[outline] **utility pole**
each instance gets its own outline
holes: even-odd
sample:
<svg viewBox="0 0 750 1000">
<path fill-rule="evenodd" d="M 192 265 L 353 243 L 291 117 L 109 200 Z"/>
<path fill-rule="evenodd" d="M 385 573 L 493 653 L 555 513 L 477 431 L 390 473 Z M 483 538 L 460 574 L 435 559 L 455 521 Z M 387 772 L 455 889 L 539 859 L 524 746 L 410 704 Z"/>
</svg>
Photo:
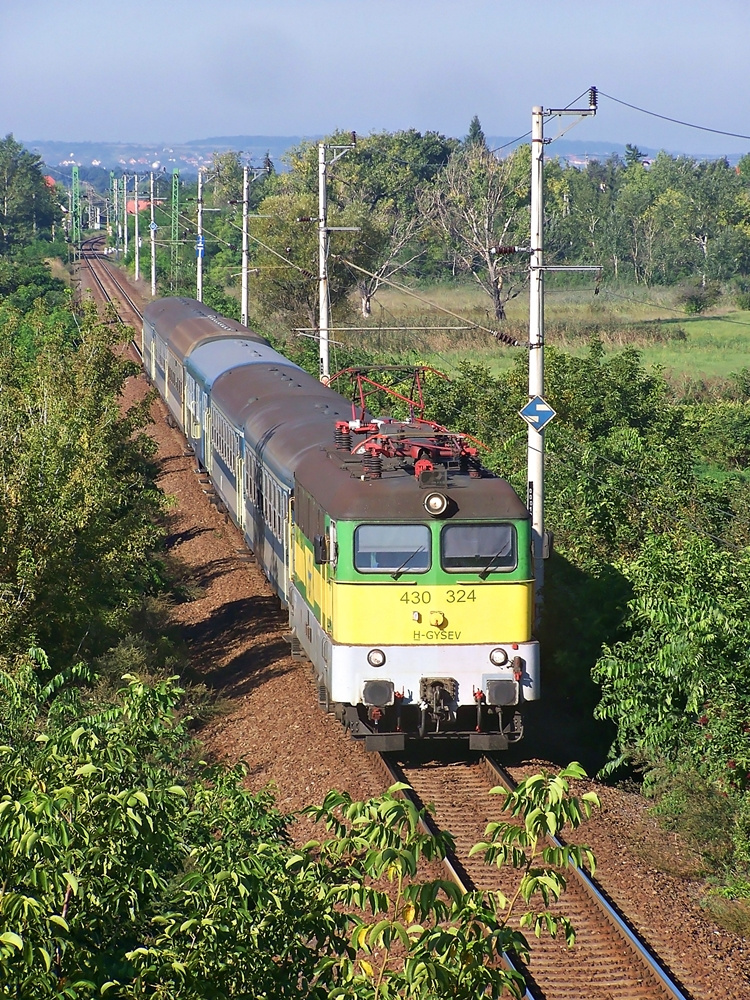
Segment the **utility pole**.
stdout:
<svg viewBox="0 0 750 1000">
<path fill-rule="evenodd" d="M 249 291 L 248 287 L 249 271 L 249 234 L 248 230 L 249 210 L 249 192 L 251 183 L 268 174 L 268 170 L 265 166 L 261 168 L 252 168 L 247 165 L 243 165 L 243 186 L 242 245 L 241 282 L 241 324 L 248 327 L 249 317 Z M 230 200 L 230 206 L 238 203 L 234 200 Z M 253 177 L 249 176 L 251 168 L 253 171 Z M 262 216 L 253 215 L 254 219 Z"/>
<path fill-rule="evenodd" d="M 196 251 L 197 282 L 196 297 L 199 302 L 203 302 L 203 258 L 205 250 L 205 242 L 203 234 L 203 171 L 199 166 L 198 175 L 197 204 L 197 228 Z"/>
<path fill-rule="evenodd" d="M 151 257 L 151 292 L 152 298 L 156 298 L 156 231 L 154 197 L 154 174 L 151 170 L 150 177 L 150 203 L 151 207 L 150 218 L 150 233 L 151 237 L 150 241 Z"/>
<path fill-rule="evenodd" d="M 593 86 L 589 91 L 589 107 L 584 109 L 545 109 L 536 105 L 532 110 L 531 172 L 530 309 L 529 364 L 529 403 L 524 409 L 530 415 L 524 416 L 528 424 L 527 460 L 528 464 L 528 482 L 527 505 L 531 515 L 534 564 L 536 615 L 538 621 L 541 608 L 544 578 L 545 541 L 544 518 L 544 428 L 555 413 L 544 400 L 544 274 L 545 270 L 564 271 L 600 271 L 598 267 L 569 267 L 563 266 L 545 267 L 543 256 L 543 178 L 544 144 L 544 118 L 558 115 L 591 116 L 597 111 L 597 90 Z"/>
<path fill-rule="evenodd" d="M 124 174 L 122 179 L 123 181 L 122 197 L 123 205 L 123 235 L 124 255 L 126 258 L 128 251 L 128 226 L 127 203 L 127 175 Z"/>
<path fill-rule="evenodd" d="M 356 231 L 356 227 L 329 227 L 327 223 L 327 168 L 351 150 L 356 148 L 356 134 L 352 133 L 353 143 L 346 145 L 330 145 L 319 143 L 318 169 L 319 191 L 318 241 L 319 245 L 319 373 L 320 381 L 327 384 L 330 375 L 329 364 L 329 331 L 330 323 L 329 306 L 328 261 L 329 233 L 333 231 Z M 327 160 L 327 150 L 333 150 L 333 156 Z"/>
<path fill-rule="evenodd" d="M 249 169 L 246 163 L 243 168 L 243 199 L 242 232 L 242 257 L 241 280 L 241 325 L 248 327 L 248 258 L 249 254 L 248 227 L 249 195 Z"/>
<path fill-rule="evenodd" d="M 117 216 L 118 192 L 117 184 L 114 171 L 110 171 L 110 178 L 109 195 L 106 206 L 106 224 L 107 234 L 109 238 L 115 235 L 115 251 L 119 248 L 116 234 L 118 217 Z"/>
<path fill-rule="evenodd" d="M 134 180 L 134 241 L 135 267 L 134 276 L 136 281 L 140 279 L 140 248 L 139 225 L 139 209 L 138 186 L 138 175 L 135 173 Z"/>
<path fill-rule="evenodd" d="M 171 277 L 170 288 L 174 290 L 178 276 L 179 254 L 179 170 L 174 167 L 172 177 L 171 200 Z"/>
</svg>

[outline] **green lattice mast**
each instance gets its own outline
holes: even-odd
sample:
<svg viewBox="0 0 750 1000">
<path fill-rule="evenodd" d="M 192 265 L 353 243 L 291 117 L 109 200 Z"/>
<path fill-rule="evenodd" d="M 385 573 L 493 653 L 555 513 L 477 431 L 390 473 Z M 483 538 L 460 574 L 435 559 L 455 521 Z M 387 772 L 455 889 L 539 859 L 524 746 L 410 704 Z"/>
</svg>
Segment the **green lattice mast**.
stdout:
<svg viewBox="0 0 750 1000">
<path fill-rule="evenodd" d="M 80 194 L 79 171 L 77 165 L 73 165 L 72 170 L 71 203 L 71 229 L 70 236 L 72 245 L 76 248 L 80 248 L 81 240 L 81 217 Z"/>
<path fill-rule="evenodd" d="M 178 275 L 179 259 L 179 170 L 175 168 L 172 175 L 171 208 L 171 287 L 174 291 Z"/>
</svg>

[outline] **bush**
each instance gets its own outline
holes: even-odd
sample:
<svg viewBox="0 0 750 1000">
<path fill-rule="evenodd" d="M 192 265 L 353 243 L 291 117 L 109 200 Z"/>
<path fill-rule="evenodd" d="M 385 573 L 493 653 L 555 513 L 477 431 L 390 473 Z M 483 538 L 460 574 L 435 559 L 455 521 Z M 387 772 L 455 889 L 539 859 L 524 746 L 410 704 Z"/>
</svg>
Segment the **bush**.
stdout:
<svg viewBox="0 0 750 1000">
<path fill-rule="evenodd" d="M 691 282 L 681 285 L 678 290 L 676 299 L 678 303 L 688 315 L 700 315 L 716 303 L 721 295 L 719 285 L 711 281 L 704 284 L 696 284 Z"/>
</svg>

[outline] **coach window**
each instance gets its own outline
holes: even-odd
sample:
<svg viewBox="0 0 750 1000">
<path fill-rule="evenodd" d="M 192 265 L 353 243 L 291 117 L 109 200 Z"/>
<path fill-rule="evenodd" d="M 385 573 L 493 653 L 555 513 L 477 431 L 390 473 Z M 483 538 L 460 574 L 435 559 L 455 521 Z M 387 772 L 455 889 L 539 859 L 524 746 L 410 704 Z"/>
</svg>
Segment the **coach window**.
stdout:
<svg viewBox="0 0 750 1000">
<path fill-rule="evenodd" d="M 357 570 L 362 573 L 396 572 L 413 573 L 423 573 L 431 568 L 431 533 L 429 527 L 419 524 L 398 525 L 394 524 L 368 524 L 357 526 L 354 535 L 354 563 Z"/>
<path fill-rule="evenodd" d="M 517 539 L 515 527 L 511 524 L 474 523 L 476 524 L 453 524 L 444 526 L 441 533 L 441 567 L 448 572 L 463 572 L 478 573 L 483 577 L 492 572 L 509 572 L 517 567 Z"/>
</svg>

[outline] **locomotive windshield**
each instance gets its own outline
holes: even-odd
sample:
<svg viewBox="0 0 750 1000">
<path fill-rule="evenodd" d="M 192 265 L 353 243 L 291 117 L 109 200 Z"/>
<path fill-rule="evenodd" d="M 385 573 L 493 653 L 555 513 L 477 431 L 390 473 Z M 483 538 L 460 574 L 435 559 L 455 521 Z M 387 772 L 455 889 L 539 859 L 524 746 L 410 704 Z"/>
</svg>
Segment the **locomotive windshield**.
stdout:
<svg viewBox="0 0 750 1000">
<path fill-rule="evenodd" d="M 517 539 L 515 527 L 511 524 L 474 523 L 476 524 L 453 524 L 444 526 L 441 533 L 441 558 L 442 568 L 448 572 L 473 572 L 485 576 L 491 572 L 515 570 L 517 563 Z"/>
<path fill-rule="evenodd" d="M 428 526 L 417 524 L 365 524 L 357 527 L 354 534 L 354 567 L 360 572 L 420 573 L 429 570 L 431 563 L 431 534 Z"/>
</svg>

